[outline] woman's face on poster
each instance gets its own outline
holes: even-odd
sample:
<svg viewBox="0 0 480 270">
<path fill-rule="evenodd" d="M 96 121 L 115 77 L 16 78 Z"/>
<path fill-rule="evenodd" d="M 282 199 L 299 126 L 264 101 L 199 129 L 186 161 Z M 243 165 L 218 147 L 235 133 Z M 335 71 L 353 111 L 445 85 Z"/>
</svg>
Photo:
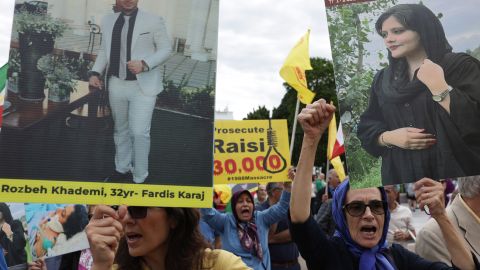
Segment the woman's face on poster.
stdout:
<svg viewBox="0 0 480 270">
<path fill-rule="evenodd" d="M 381 34 L 384 40 L 385 45 L 390 52 L 393 58 L 401 58 L 406 57 L 408 58 L 418 56 L 423 56 L 425 53 L 424 49 L 420 41 L 420 37 L 418 33 L 414 31 L 408 29 L 398 21 L 399 20 L 392 15 L 383 22 Z"/>
</svg>

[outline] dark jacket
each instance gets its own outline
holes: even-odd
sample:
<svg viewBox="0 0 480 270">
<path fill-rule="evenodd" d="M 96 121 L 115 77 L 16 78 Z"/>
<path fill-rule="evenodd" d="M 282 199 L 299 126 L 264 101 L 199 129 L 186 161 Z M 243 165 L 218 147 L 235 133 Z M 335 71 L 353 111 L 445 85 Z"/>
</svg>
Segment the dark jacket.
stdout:
<svg viewBox="0 0 480 270">
<path fill-rule="evenodd" d="M 309 270 L 321 269 L 324 270 L 335 270 L 339 269 L 346 270 L 355 270 L 359 269 L 359 258 L 354 256 L 348 249 L 343 240 L 337 237 L 328 238 L 318 226 L 311 216 L 305 223 L 300 224 L 290 223 L 290 229 L 292 237 L 297 245 L 301 255 L 305 260 Z M 402 247 L 401 245 L 394 244 L 389 249 L 388 260 L 399 270 L 408 270 L 412 269 L 421 270 L 436 270 L 459 269 L 452 267 L 440 262 L 432 262 L 424 259 Z M 480 265 L 475 258 L 476 268 L 480 270 Z"/>
<path fill-rule="evenodd" d="M 464 176 L 476 175 L 480 174 L 480 121 L 480 61 L 466 54 L 460 53 L 447 53 L 438 64 L 444 69 L 446 82 L 454 88 L 450 93 L 450 114 L 433 99 L 429 89 L 415 77 L 411 82 L 402 83 L 394 81 L 390 67 L 381 70 L 375 77 L 371 90 L 369 104 L 365 111 L 361 116 L 358 128 L 358 136 L 364 149 L 373 156 L 382 156 L 382 176 L 384 186 L 393 182 L 411 182 L 426 177 L 437 179 Z M 421 150 L 411 150 L 395 147 L 389 148 L 380 146 L 377 141 L 381 133 L 405 127 L 413 127 L 426 130 L 423 132 L 435 135 L 437 142 L 431 147 Z"/>
<path fill-rule="evenodd" d="M 13 237 L 11 241 L 4 232 L 0 230 L 0 246 L 6 251 L 5 258 L 8 266 L 13 266 L 19 264 L 26 263 L 27 259 L 25 249 L 26 241 L 23 227 L 21 221 L 17 220 L 13 220 L 10 225 L 13 233 Z"/>
</svg>

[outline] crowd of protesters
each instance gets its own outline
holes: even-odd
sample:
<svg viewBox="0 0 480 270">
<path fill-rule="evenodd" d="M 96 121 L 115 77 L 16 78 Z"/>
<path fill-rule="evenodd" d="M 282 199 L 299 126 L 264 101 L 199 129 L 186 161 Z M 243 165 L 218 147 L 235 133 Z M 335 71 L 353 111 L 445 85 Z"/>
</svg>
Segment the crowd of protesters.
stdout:
<svg viewBox="0 0 480 270">
<path fill-rule="evenodd" d="M 400 203 L 400 192 L 409 193 L 409 186 L 390 185 L 383 187 L 352 190 L 348 179 L 341 181 L 334 170 L 327 171 L 326 183 L 320 173 L 312 176 L 312 168 L 317 145 L 333 114 L 334 107 L 321 99 L 304 109 L 298 117 L 305 133 L 300 158 L 296 170 L 290 169 L 289 176 L 294 182 L 259 184 L 257 190 L 241 189 L 233 193 L 227 187 L 216 187 L 212 208 L 201 209 L 121 206 L 117 209 L 102 205 L 90 211 L 91 218 L 86 230 L 91 249 L 59 257 L 69 263 L 62 263 L 63 267 L 47 267 L 49 258 L 38 260 L 28 265 L 30 270 L 61 269 L 250 269 L 260 270 L 281 269 L 301 270 L 300 255 L 310 269 L 480 269 L 480 176 L 435 181 L 426 177 L 412 184 L 411 189 L 414 193 L 407 196 L 418 204 L 413 209 L 427 212 L 431 217 L 421 230 L 415 231 L 412 210 Z M 312 203 L 318 203 L 318 207 L 312 208 Z"/>
</svg>

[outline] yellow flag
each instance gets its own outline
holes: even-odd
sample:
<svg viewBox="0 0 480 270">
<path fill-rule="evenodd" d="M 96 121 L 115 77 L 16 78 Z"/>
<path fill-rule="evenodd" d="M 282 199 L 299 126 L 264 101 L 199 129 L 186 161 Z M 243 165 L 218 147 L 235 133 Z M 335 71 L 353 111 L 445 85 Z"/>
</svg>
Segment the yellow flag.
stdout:
<svg viewBox="0 0 480 270">
<path fill-rule="evenodd" d="M 336 120 L 335 116 L 333 116 L 331 121 L 330 122 L 328 130 L 328 136 L 327 153 L 327 157 L 330 161 L 339 177 L 340 181 L 343 181 L 346 177 L 345 171 L 343 167 L 343 165 L 339 156 L 337 156 L 332 159 L 332 155 L 336 141 L 337 141 L 337 131 Z"/>
<path fill-rule="evenodd" d="M 336 120 L 335 115 L 331 119 L 328 130 L 328 136 L 327 153 L 327 157 L 330 161 L 332 158 L 332 154 L 335 143 L 336 142 L 337 132 Z"/>
<path fill-rule="evenodd" d="M 312 68 L 310 63 L 309 50 L 309 37 L 310 29 L 300 40 L 290 52 L 285 61 L 280 71 L 280 76 L 292 87 L 298 92 L 298 97 L 300 101 L 304 104 L 308 104 L 312 103 L 315 93 L 308 89 L 307 82 L 305 74 L 305 70 L 311 70 Z"/>
<path fill-rule="evenodd" d="M 342 162 L 339 156 L 338 156 L 331 160 L 330 161 L 334 168 L 336 172 L 339 177 L 340 181 L 342 181 L 346 179 L 346 175 L 344 170 Z"/>
</svg>

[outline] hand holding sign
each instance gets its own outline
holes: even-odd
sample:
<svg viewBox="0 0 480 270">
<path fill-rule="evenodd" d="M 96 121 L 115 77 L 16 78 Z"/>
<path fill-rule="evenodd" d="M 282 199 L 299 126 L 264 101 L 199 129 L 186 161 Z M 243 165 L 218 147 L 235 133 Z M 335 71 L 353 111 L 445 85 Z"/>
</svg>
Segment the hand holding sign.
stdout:
<svg viewBox="0 0 480 270">
<path fill-rule="evenodd" d="M 118 212 L 106 205 L 98 205 L 95 209 L 92 218 L 86 228 L 86 232 L 93 258 L 93 266 L 97 269 L 111 269 L 120 240 L 123 235 L 123 227 L 121 222 L 127 211 L 125 207 L 120 207 Z"/>
</svg>

